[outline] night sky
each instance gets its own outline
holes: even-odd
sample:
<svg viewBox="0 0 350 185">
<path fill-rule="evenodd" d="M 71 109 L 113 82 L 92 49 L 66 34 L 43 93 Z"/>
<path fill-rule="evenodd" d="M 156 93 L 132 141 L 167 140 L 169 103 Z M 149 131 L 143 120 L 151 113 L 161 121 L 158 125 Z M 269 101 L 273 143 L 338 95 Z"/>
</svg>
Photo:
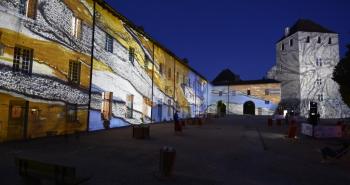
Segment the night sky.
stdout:
<svg viewBox="0 0 350 185">
<path fill-rule="evenodd" d="M 283 0 L 171 0 L 105 0 L 114 8 L 138 26 L 143 26 L 146 32 L 181 58 L 188 58 L 191 66 L 211 81 L 221 70 L 228 68 L 245 80 L 262 78 L 275 62 L 275 42 L 283 36 L 285 26 L 291 27 L 299 18 L 309 19 L 327 28 L 340 34 L 340 45 L 341 57 L 345 52 L 345 45 L 350 43 L 350 0 L 297 0 L 291 1 Z"/>
</svg>

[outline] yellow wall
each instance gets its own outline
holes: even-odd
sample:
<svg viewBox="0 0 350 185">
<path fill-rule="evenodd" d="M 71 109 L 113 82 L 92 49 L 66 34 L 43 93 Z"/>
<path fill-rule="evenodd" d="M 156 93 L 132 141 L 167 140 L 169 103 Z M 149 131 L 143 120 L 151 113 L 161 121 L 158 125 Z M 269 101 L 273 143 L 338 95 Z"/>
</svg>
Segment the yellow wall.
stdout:
<svg viewBox="0 0 350 185">
<path fill-rule="evenodd" d="M 281 87 L 280 83 L 267 83 L 265 84 L 250 84 L 236 85 L 230 86 L 230 91 L 239 91 L 243 93 L 247 93 L 247 90 L 250 90 L 251 96 L 253 96 L 257 97 L 261 99 L 268 100 L 275 104 L 278 104 L 281 100 L 281 95 L 279 94 L 272 94 L 266 95 L 265 92 L 266 89 L 281 89 Z"/>
</svg>

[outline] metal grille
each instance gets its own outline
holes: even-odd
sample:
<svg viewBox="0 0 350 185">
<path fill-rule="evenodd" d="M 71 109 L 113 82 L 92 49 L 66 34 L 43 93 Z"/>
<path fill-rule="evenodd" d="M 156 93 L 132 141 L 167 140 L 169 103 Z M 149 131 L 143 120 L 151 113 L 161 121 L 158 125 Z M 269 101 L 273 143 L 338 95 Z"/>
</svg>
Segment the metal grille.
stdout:
<svg viewBox="0 0 350 185">
<path fill-rule="evenodd" d="M 79 84 L 80 82 L 80 70 L 81 66 L 80 62 L 76 61 L 70 61 L 69 66 L 69 81 L 75 84 Z"/>
</svg>

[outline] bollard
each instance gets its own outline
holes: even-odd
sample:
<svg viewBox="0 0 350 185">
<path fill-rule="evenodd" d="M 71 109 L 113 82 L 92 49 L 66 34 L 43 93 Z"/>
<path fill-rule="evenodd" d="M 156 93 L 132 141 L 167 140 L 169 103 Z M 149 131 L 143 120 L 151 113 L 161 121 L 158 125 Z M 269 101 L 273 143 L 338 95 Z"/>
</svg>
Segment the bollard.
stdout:
<svg viewBox="0 0 350 185">
<path fill-rule="evenodd" d="M 271 127 L 272 127 L 273 123 L 273 122 L 272 118 L 268 118 L 268 126 Z"/>
<path fill-rule="evenodd" d="M 160 149 L 160 159 L 159 168 L 161 176 L 165 177 L 169 177 L 172 175 L 174 163 L 175 163 L 176 154 L 176 150 L 174 148 L 166 146 L 165 146 Z"/>
<path fill-rule="evenodd" d="M 281 119 L 277 119 L 276 121 L 276 125 L 281 126 L 282 124 L 282 120 Z"/>
<path fill-rule="evenodd" d="M 182 132 L 182 127 L 179 121 L 176 122 L 175 120 L 174 124 L 174 128 L 175 132 Z"/>
<path fill-rule="evenodd" d="M 293 124 L 289 126 L 288 131 L 288 136 L 286 137 L 291 138 L 295 138 L 296 136 L 297 130 L 297 126 L 294 124 Z"/>
<path fill-rule="evenodd" d="M 185 120 L 181 120 L 181 126 L 184 127 L 185 127 Z"/>
</svg>

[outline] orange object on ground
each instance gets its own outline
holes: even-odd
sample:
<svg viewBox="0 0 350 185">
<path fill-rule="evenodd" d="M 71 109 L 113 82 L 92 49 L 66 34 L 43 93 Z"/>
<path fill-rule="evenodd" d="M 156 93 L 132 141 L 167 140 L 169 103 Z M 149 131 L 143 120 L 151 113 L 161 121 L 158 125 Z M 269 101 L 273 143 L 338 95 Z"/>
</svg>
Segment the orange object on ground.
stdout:
<svg viewBox="0 0 350 185">
<path fill-rule="evenodd" d="M 280 126 L 282 125 L 282 120 L 281 119 L 277 119 L 276 122 L 277 125 Z"/>
<path fill-rule="evenodd" d="M 295 138 L 297 133 L 297 126 L 295 125 L 290 125 L 288 129 L 288 138 Z"/>
<path fill-rule="evenodd" d="M 273 122 L 272 118 L 268 118 L 268 126 L 271 127 L 272 127 L 273 123 Z"/>
</svg>

